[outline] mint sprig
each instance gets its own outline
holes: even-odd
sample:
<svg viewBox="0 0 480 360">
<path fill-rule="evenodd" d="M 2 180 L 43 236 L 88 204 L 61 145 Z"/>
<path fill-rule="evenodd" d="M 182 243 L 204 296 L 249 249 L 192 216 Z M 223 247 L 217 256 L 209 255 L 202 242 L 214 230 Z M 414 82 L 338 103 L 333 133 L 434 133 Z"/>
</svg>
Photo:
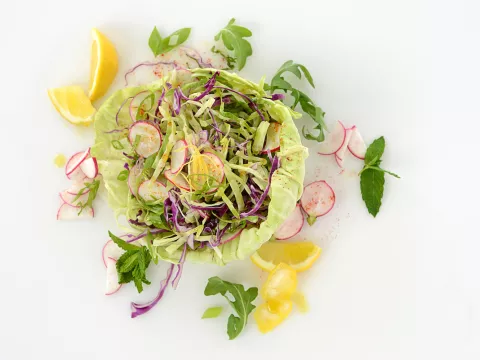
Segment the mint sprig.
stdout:
<svg viewBox="0 0 480 360">
<path fill-rule="evenodd" d="M 80 202 L 78 203 L 79 209 L 78 215 L 80 215 L 84 209 L 88 207 L 92 208 L 93 206 L 93 202 L 95 199 L 100 185 L 100 181 L 98 180 L 93 180 L 92 182 L 88 183 L 84 183 L 85 186 L 83 188 L 79 190 L 73 201 L 74 204 L 80 197 L 82 195 L 88 191 L 88 197 L 86 202 L 84 203 Z"/>
<path fill-rule="evenodd" d="M 118 280 L 119 284 L 129 283 L 133 281 L 139 293 L 143 292 L 143 284 L 150 285 L 150 281 L 146 278 L 146 270 L 152 260 L 149 249 L 145 246 L 138 246 L 131 244 L 116 236 L 109 231 L 108 233 L 113 242 L 117 245 L 126 252 L 117 260 L 116 267 L 118 275 Z"/>
<path fill-rule="evenodd" d="M 388 174 L 397 178 L 401 178 L 397 175 L 380 167 L 381 162 L 381 158 L 385 150 L 385 140 L 383 136 L 371 142 L 372 143 L 367 149 L 364 160 L 365 164 L 360 174 L 360 185 L 362 197 L 370 214 L 376 217 L 381 207 L 384 190 L 385 178 L 385 174 Z"/>
</svg>

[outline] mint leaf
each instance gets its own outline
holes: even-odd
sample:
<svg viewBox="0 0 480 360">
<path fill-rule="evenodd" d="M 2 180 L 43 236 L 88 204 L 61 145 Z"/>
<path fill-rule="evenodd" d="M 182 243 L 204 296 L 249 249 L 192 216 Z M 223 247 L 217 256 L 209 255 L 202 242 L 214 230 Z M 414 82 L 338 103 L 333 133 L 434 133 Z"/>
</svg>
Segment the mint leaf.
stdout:
<svg viewBox="0 0 480 360">
<path fill-rule="evenodd" d="M 384 152 L 385 148 L 385 140 L 383 136 L 381 136 L 381 137 L 373 141 L 371 145 L 368 147 L 365 155 L 365 159 L 364 161 L 366 165 L 375 165 L 381 158 Z"/>
<path fill-rule="evenodd" d="M 221 294 L 234 309 L 238 316 L 231 314 L 227 323 L 227 333 L 230 340 L 236 338 L 243 330 L 247 324 L 248 316 L 256 307 L 252 303 L 258 295 L 258 289 L 253 287 L 246 290 L 244 289 L 243 285 L 231 283 L 223 280 L 218 277 L 213 277 L 208 280 L 207 285 L 203 293 L 207 296 L 211 296 Z M 232 302 L 227 295 L 227 291 L 234 299 Z"/>
<path fill-rule="evenodd" d="M 216 318 L 217 317 L 222 313 L 223 309 L 223 307 L 219 306 L 217 307 L 213 307 L 206 309 L 203 315 L 202 314 L 202 319 Z"/>
<path fill-rule="evenodd" d="M 108 231 L 109 236 L 115 244 L 119 246 L 122 249 L 126 251 L 137 251 L 141 248 L 140 247 L 129 243 L 111 233 L 112 232 Z"/>
<path fill-rule="evenodd" d="M 235 59 L 235 63 L 237 64 L 238 70 L 242 70 L 246 63 L 247 57 L 252 56 L 252 49 L 251 45 L 248 41 L 243 38 L 247 37 L 251 37 L 252 35 L 251 31 L 245 27 L 239 26 L 234 24 L 235 20 L 233 17 L 229 22 L 225 28 L 221 29 L 219 33 L 214 37 L 215 41 L 219 41 L 221 39 L 226 49 L 232 52 Z M 229 61 L 229 66 L 233 62 Z"/>
<path fill-rule="evenodd" d="M 397 178 L 401 178 L 397 174 L 380 168 L 381 158 L 385 150 L 385 140 L 383 136 L 373 141 L 367 149 L 364 162 L 365 164 L 360 174 L 360 185 L 362 197 L 367 207 L 369 213 L 376 217 L 381 207 L 385 181 L 385 173 L 393 176 Z"/>
<path fill-rule="evenodd" d="M 162 46 L 162 38 L 158 30 L 155 25 L 149 38 L 148 44 L 154 55 L 155 56 L 157 56 L 161 54 Z"/>
<path fill-rule="evenodd" d="M 140 247 L 126 243 L 126 245 L 120 242 L 117 243 L 117 237 L 111 235 L 113 241 L 123 249 L 129 248 L 117 261 L 116 266 L 119 282 L 120 284 L 128 283 L 133 281 L 139 293 L 143 292 L 143 284 L 149 285 L 150 281 L 146 277 L 146 271 L 151 261 L 151 256 L 148 248 L 144 246 Z M 134 247 L 135 249 L 131 248 L 130 246 Z"/>
<path fill-rule="evenodd" d="M 373 169 L 367 169 L 361 173 L 360 178 L 360 184 L 362 197 L 367 207 L 369 213 L 375 217 L 378 213 L 380 209 L 384 190 L 385 174 L 382 172 L 377 171 Z"/>
<path fill-rule="evenodd" d="M 188 38 L 191 32 L 191 28 L 183 28 L 178 30 L 174 32 L 166 38 L 162 38 L 157 28 L 155 26 L 150 36 L 149 41 L 149 46 L 155 56 L 166 53 L 185 42 Z"/>
</svg>

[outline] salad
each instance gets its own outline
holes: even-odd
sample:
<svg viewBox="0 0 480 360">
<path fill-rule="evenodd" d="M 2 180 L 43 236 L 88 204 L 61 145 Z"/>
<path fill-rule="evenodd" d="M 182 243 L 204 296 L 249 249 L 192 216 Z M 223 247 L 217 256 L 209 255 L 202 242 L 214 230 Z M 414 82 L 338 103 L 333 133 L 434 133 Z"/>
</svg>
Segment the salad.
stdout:
<svg viewBox="0 0 480 360">
<path fill-rule="evenodd" d="M 157 305 L 169 287 L 177 288 L 186 261 L 222 265 L 249 257 L 254 264 L 270 274 L 259 291 L 256 287 L 247 288 L 215 276 L 207 280 L 204 296 L 222 295 L 233 309 L 227 323 L 228 339 L 235 339 L 243 330 L 252 311 L 259 330 L 264 333 L 273 330 L 287 318 L 295 305 L 303 312 L 308 308 L 305 298 L 297 289 L 297 273 L 308 270 L 320 256 L 322 250 L 312 242 L 286 242 L 302 230 L 305 220 L 310 225 L 333 209 L 336 202 L 335 190 L 322 178 L 304 186 L 305 161 L 309 153 L 294 122 L 304 114 L 313 120 L 313 129 L 302 128 L 304 139 L 316 141 L 315 151 L 320 158 L 333 158 L 343 172 L 347 155 L 365 163 L 359 175 L 362 197 L 370 214 L 376 217 L 381 205 L 386 175 L 399 176 L 380 167 L 386 140 L 381 136 L 367 147 L 357 127 L 337 122 L 327 130 L 322 109 L 303 91 L 292 85 L 287 76 L 303 78 L 314 88 L 313 78 L 305 66 L 290 60 L 285 62 L 268 82 L 264 76 L 257 83 L 238 75 L 252 54 L 252 47 L 248 39 L 252 33 L 232 20 L 214 37 L 215 44 L 206 55 L 194 49 L 181 46 L 188 39 L 191 29 L 185 27 L 163 38 L 155 26 L 148 42 L 156 60 L 138 64 L 125 74 L 127 86 L 114 92 L 97 109 L 92 103 L 101 100 L 115 79 L 118 68 L 118 56 L 114 44 L 97 29 L 92 30 L 93 42 L 91 81 L 88 96 L 81 86 L 70 86 L 48 90 L 50 99 L 59 113 L 73 125 L 94 125 L 94 142 L 91 148 L 76 153 L 67 160 L 62 154 L 54 159 L 58 167 L 65 165 L 65 173 L 72 185 L 60 194 L 61 204 L 57 214 L 57 220 L 94 218 L 94 202 L 98 194 L 105 194 L 121 229 L 108 232 L 110 239 L 102 248 L 102 257 L 106 270 L 106 295 L 114 295 L 124 284 L 133 283 L 139 293 L 150 283 L 146 271 L 152 263 L 166 262 L 168 266 L 155 298 L 146 303 L 131 303 L 131 318 L 145 314 Z M 128 79 L 143 67 L 152 70 L 157 79 L 128 87 Z M 220 317 L 222 306 L 206 309 L 202 319 Z M 221 60 L 219 65 L 212 65 L 215 55 Z M 259 294 L 263 302 L 254 305 Z"/>
</svg>

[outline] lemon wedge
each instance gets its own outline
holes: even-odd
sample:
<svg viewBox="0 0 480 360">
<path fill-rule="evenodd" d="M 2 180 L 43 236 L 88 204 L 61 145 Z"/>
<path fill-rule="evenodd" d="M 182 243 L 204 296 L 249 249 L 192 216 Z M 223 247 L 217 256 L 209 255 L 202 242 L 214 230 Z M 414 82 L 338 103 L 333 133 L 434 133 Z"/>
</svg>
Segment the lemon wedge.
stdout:
<svg viewBox="0 0 480 360">
<path fill-rule="evenodd" d="M 280 242 L 267 242 L 255 253 L 251 257 L 252 262 L 263 270 L 272 271 L 279 263 L 285 263 L 292 267 L 295 271 L 299 272 L 304 271 L 310 268 L 320 255 L 322 250 L 317 246 L 311 242 L 286 243 Z"/>
<path fill-rule="evenodd" d="M 69 122 L 76 125 L 83 125 L 87 126 L 92 122 L 96 111 L 83 89 L 79 86 L 68 86 L 66 87 L 49 89 L 48 94 L 52 103 L 58 112 Z"/>
<path fill-rule="evenodd" d="M 96 29 L 94 28 L 92 31 L 93 42 L 92 46 L 91 61 L 90 86 L 89 97 L 92 102 L 103 96 L 107 91 L 114 79 L 118 70 L 118 58 L 116 50 L 114 46 L 106 36 Z"/>
<path fill-rule="evenodd" d="M 258 328 L 262 333 L 266 333 L 271 331 L 279 325 L 288 317 L 292 310 L 292 301 L 288 300 L 270 300 L 266 302 L 259 305 L 255 311 L 254 316 Z"/>
</svg>

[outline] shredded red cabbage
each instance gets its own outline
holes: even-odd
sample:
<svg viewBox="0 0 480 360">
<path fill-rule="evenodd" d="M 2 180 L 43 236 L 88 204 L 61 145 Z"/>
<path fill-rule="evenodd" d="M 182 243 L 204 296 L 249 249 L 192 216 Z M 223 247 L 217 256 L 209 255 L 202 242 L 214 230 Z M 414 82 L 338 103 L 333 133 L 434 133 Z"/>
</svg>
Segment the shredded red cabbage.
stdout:
<svg viewBox="0 0 480 360">
<path fill-rule="evenodd" d="M 177 70 L 180 70 L 189 72 L 190 70 L 183 67 L 179 65 L 175 62 L 170 62 L 161 61 L 157 62 L 143 62 L 138 64 L 126 72 L 124 76 L 125 82 L 125 86 L 128 86 L 128 83 L 127 76 L 136 71 L 139 67 L 146 66 L 155 66 L 159 65 L 172 66 Z"/>
<path fill-rule="evenodd" d="M 255 205 L 250 211 L 246 212 L 240 214 L 240 218 L 243 218 L 254 215 L 260 208 L 262 204 L 266 198 L 268 194 L 271 184 L 272 177 L 274 172 L 279 168 L 280 163 L 279 159 L 276 155 L 273 159 L 271 168 L 268 180 L 268 183 L 264 191 L 258 200 Z"/>
<path fill-rule="evenodd" d="M 134 318 L 138 316 L 142 315 L 146 313 L 150 310 L 161 300 L 170 281 L 172 275 L 173 269 L 175 265 L 172 263 L 167 271 L 167 277 L 161 281 L 159 291 L 157 295 L 154 299 L 149 302 L 144 304 L 140 304 L 132 302 L 131 305 L 132 312 L 131 313 L 131 317 Z"/>
<path fill-rule="evenodd" d="M 206 82 L 205 86 L 205 90 L 199 95 L 192 100 L 197 101 L 199 101 L 200 100 L 211 92 L 212 88 L 213 89 L 216 82 L 216 79 L 219 74 L 218 70 L 217 72 L 215 72 L 213 76 Z"/>
<path fill-rule="evenodd" d="M 232 100 L 230 96 L 226 96 L 222 98 L 219 97 L 215 98 L 215 100 L 213 104 L 212 103 L 212 108 L 215 107 L 220 106 L 223 101 L 224 104 L 228 104 L 232 103 Z"/>
<path fill-rule="evenodd" d="M 133 242 L 138 240 L 146 236 L 147 236 L 148 232 L 144 232 L 136 236 L 131 239 L 127 240 L 128 243 Z M 150 235 L 151 233 L 152 235 L 162 233 L 168 231 L 164 229 L 154 229 L 150 231 Z"/>
<path fill-rule="evenodd" d="M 183 270 L 183 268 L 185 261 L 187 249 L 187 243 L 185 243 L 183 249 L 179 262 L 176 266 L 177 268 L 177 272 L 172 282 L 172 286 L 175 290 L 176 289 L 180 280 Z"/>
<path fill-rule="evenodd" d="M 124 100 L 117 112 L 115 118 L 116 120 L 116 124 L 119 125 L 119 119 L 118 119 L 120 112 L 127 102 L 128 100 L 132 100 L 134 98 L 132 97 L 128 97 L 128 98 Z"/>
<path fill-rule="evenodd" d="M 277 100 L 283 100 L 285 99 L 285 95 L 283 94 L 273 94 L 270 99 L 274 101 Z"/>
<path fill-rule="evenodd" d="M 235 93 L 240 96 L 247 100 L 247 101 L 252 108 L 257 112 L 262 120 L 263 121 L 265 121 L 264 115 L 261 112 L 255 103 L 246 95 L 233 89 L 227 87 L 221 86 L 214 86 L 213 88 L 221 89 L 229 91 Z"/>
</svg>

